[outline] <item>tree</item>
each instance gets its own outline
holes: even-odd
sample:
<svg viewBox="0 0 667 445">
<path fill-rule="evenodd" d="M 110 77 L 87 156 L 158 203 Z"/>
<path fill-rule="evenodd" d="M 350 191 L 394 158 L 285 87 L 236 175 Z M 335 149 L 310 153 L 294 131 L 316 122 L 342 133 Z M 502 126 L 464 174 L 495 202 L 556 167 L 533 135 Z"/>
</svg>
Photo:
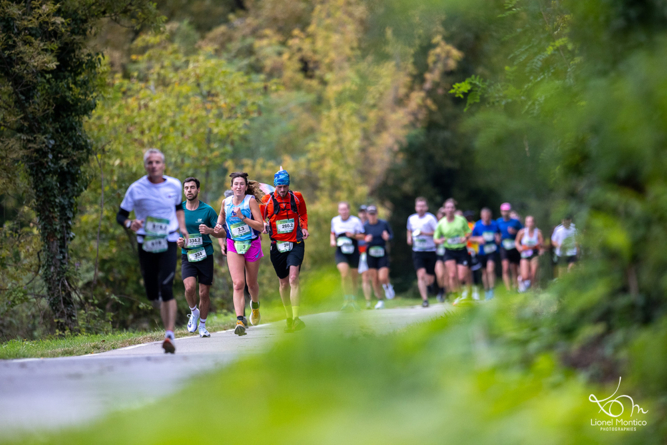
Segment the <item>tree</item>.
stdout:
<svg viewBox="0 0 667 445">
<path fill-rule="evenodd" d="M 83 128 L 84 119 L 95 109 L 100 56 L 87 48 L 87 41 L 101 18 L 110 17 L 116 20 L 126 20 L 133 26 L 159 23 L 158 15 L 150 2 L 143 0 L 125 2 L 85 0 L 37 1 L 0 0 L 0 124 L 2 152 L 0 160 L 5 176 L 9 165 L 13 164 L 10 175 L 22 170 L 27 172 L 32 193 L 31 205 L 37 214 L 43 251 L 42 278 L 46 286 L 49 304 L 60 330 L 73 329 L 77 323 L 74 299 L 75 288 L 72 282 L 70 267 L 69 245 L 74 236 L 71 229 L 76 212 L 76 198 L 85 190 L 87 178 L 83 170 L 94 150 Z"/>
</svg>

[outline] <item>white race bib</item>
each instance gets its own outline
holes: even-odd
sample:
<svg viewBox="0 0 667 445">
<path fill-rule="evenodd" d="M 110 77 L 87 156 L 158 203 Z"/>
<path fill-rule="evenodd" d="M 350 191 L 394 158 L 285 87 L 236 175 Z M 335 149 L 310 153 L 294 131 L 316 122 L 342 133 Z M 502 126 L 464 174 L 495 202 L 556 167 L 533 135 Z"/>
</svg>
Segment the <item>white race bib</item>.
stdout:
<svg viewBox="0 0 667 445">
<path fill-rule="evenodd" d="M 345 244 L 341 246 L 340 245 L 341 252 L 346 255 L 353 254 L 355 250 L 355 246 L 352 244 Z"/>
<path fill-rule="evenodd" d="M 188 248 L 192 248 L 199 247 L 203 245 L 203 239 L 201 235 L 197 236 L 190 236 L 187 241 L 186 247 Z"/>
<path fill-rule="evenodd" d="M 292 250 L 293 248 L 293 243 L 291 242 L 277 242 L 276 245 L 277 248 L 280 253 L 288 252 Z"/>
<path fill-rule="evenodd" d="M 204 248 L 200 247 L 201 248 L 194 249 L 187 252 L 187 257 L 189 262 L 198 262 L 204 260 L 207 256 L 207 254 Z"/>
<path fill-rule="evenodd" d="M 278 234 L 282 234 L 289 233 L 293 232 L 295 225 L 295 220 L 293 219 L 288 219 L 286 220 L 280 220 L 276 221 L 276 226 Z"/>
<path fill-rule="evenodd" d="M 527 250 L 525 250 L 521 252 L 521 257 L 524 258 L 528 258 L 532 256 L 533 254 L 533 250 L 531 249 Z"/>
<path fill-rule="evenodd" d="M 151 217 L 150 216 L 146 218 L 146 224 L 144 228 L 145 231 L 148 236 L 156 236 L 154 237 L 167 236 L 169 233 L 169 220 L 167 219 Z"/>
<path fill-rule="evenodd" d="M 446 255 L 445 254 L 446 249 L 444 245 L 444 244 L 438 244 L 436 248 L 436 254 L 440 256 Z"/>
<path fill-rule="evenodd" d="M 250 233 L 251 233 L 251 229 L 246 223 L 240 222 L 239 223 L 235 223 L 231 225 L 231 233 L 233 238 L 238 238 Z"/>
<path fill-rule="evenodd" d="M 346 245 L 353 245 L 353 241 L 350 238 L 346 237 L 340 237 L 338 238 L 337 239 L 337 246 L 342 247 Z"/>
<path fill-rule="evenodd" d="M 484 254 L 490 254 L 496 251 L 497 249 L 497 245 L 495 244 L 487 244 L 483 245 Z"/>
<path fill-rule="evenodd" d="M 510 250 L 515 248 L 515 240 L 511 239 L 503 239 L 502 242 L 503 248 L 506 250 Z"/>
<path fill-rule="evenodd" d="M 168 250 L 168 242 L 166 237 L 159 237 L 145 236 L 142 249 L 147 252 L 154 253 L 160 253 Z"/>
<path fill-rule="evenodd" d="M 495 237 L 495 233 L 493 232 L 484 232 L 483 234 L 483 238 L 485 242 L 490 243 L 488 242 L 493 242 Z"/>
<path fill-rule="evenodd" d="M 382 257 L 385 255 L 385 251 L 384 247 L 380 246 L 370 246 L 368 250 L 368 254 L 373 257 L 380 258 L 378 257 Z"/>
<path fill-rule="evenodd" d="M 464 243 L 465 239 L 466 238 L 460 237 L 451 237 L 446 240 L 447 244 L 453 245 L 456 244 L 460 244 Z"/>
</svg>

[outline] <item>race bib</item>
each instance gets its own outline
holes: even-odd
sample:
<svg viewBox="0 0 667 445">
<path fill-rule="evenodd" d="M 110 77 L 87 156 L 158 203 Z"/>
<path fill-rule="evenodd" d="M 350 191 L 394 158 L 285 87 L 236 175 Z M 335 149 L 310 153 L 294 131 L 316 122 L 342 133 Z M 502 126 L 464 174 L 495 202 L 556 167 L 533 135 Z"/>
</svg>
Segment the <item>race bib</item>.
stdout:
<svg viewBox="0 0 667 445">
<path fill-rule="evenodd" d="M 489 242 L 493 242 L 495 237 L 495 233 L 493 232 L 484 232 L 483 234 L 483 238 L 487 243 Z"/>
<path fill-rule="evenodd" d="M 145 236 L 142 249 L 147 252 L 154 253 L 159 253 L 167 251 L 168 247 L 168 242 L 166 237 L 161 237 Z"/>
<path fill-rule="evenodd" d="M 346 255 L 353 254 L 355 250 L 355 246 L 352 244 L 345 244 L 340 246 L 341 252 Z"/>
<path fill-rule="evenodd" d="M 453 245 L 456 244 L 461 244 L 465 242 L 465 238 L 461 237 L 451 237 L 446 240 L 447 244 Z"/>
<path fill-rule="evenodd" d="M 339 237 L 337 240 L 337 246 L 342 247 L 346 245 L 353 245 L 353 241 L 350 238 L 346 237 Z"/>
<path fill-rule="evenodd" d="M 436 254 L 440 256 L 446 255 L 445 254 L 446 249 L 444 245 L 444 244 L 438 244 L 436 248 Z"/>
<path fill-rule="evenodd" d="M 418 238 L 413 238 L 414 246 L 419 249 L 426 248 L 428 243 L 428 239 L 423 237 L 416 237 Z"/>
<path fill-rule="evenodd" d="M 537 241 L 533 240 L 527 240 L 522 243 L 526 246 L 535 246 L 537 243 Z"/>
<path fill-rule="evenodd" d="M 281 234 L 289 233 L 293 232 L 295 225 L 295 220 L 293 219 L 287 219 L 285 220 L 280 220 L 276 221 L 277 234 Z"/>
<path fill-rule="evenodd" d="M 533 250 L 531 249 L 527 250 L 525 250 L 521 252 L 521 257 L 524 258 L 528 258 L 532 256 L 533 254 Z"/>
<path fill-rule="evenodd" d="M 189 262 L 199 262 L 203 260 L 207 257 L 207 253 L 203 247 L 199 247 L 199 248 L 194 249 L 187 252 L 187 257 Z"/>
<path fill-rule="evenodd" d="M 277 248 L 280 253 L 288 252 L 292 250 L 293 248 L 293 243 L 291 242 L 277 242 L 276 245 Z"/>
<path fill-rule="evenodd" d="M 199 247 L 203 245 L 203 239 L 201 235 L 199 236 L 190 236 L 187 241 L 186 247 L 188 248 L 192 248 Z"/>
<path fill-rule="evenodd" d="M 368 253 L 370 256 L 378 258 L 378 257 L 382 257 L 385 255 L 385 251 L 384 247 L 380 246 L 372 246 L 368 249 Z"/>
<path fill-rule="evenodd" d="M 490 254 L 496 251 L 497 249 L 497 245 L 495 244 L 485 244 L 483 247 L 484 253 L 486 254 Z"/>
<path fill-rule="evenodd" d="M 251 246 L 251 241 L 235 241 L 234 244 L 235 249 L 238 254 L 243 255 L 248 252 Z"/>
<path fill-rule="evenodd" d="M 511 239 L 504 239 L 503 241 L 502 239 L 502 244 L 505 250 L 510 250 L 515 248 L 515 240 Z"/>
<path fill-rule="evenodd" d="M 155 237 L 166 236 L 169 234 L 169 220 L 167 219 L 150 217 L 150 216 L 146 218 L 146 223 L 144 229 L 147 235 Z"/>
<path fill-rule="evenodd" d="M 233 238 L 238 238 L 250 233 L 251 233 L 251 229 L 246 223 L 242 222 L 238 222 L 231 225 L 231 233 Z"/>
</svg>

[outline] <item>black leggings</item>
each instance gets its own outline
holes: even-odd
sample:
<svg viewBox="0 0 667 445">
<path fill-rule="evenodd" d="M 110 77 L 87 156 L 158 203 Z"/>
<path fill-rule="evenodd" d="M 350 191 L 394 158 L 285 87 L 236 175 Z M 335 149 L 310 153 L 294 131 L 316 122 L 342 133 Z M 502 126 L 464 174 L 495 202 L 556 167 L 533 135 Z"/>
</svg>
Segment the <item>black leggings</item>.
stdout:
<svg viewBox="0 0 667 445">
<path fill-rule="evenodd" d="M 142 243 L 138 243 L 139 253 L 139 259 L 147 297 L 151 301 L 156 301 L 160 299 L 163 301 L 169 301 L 173 299 L 173 283 L 177 261 L 177 242 L 168 242 L 168 247 L 167 251 L 159 253 L 144 252 Z"/>
</svg>

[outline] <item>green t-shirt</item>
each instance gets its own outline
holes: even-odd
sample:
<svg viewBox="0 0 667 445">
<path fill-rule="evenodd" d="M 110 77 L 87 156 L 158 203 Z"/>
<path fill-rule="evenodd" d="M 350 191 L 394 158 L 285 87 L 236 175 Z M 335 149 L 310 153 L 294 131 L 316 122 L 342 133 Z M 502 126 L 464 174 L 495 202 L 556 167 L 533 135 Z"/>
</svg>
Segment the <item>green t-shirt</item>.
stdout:
<svg viewBox="0 0 667 445">
<path fill-rule="evenodd" d="M 466 219 L 459 215 L 455 215 L 453 222 L 448 222 L 446 217 L 441 219 L 436 227 L 434 235 L 434 239 L 438 239 L 445 238 L 445 248 L 456 249 L 464 248 L 467 244 L 464 240 L 465 235 L 471 232 Z"/>
<path fill-rule="evenodd" d="M 185 200 L 182 205 L 184 210 L 186 227 L 191 241 L 195 244 L 190 248 L 204 247 L 207 255 L 213 255 L 214 251 L 212 246 L 212 242 L 209 235 L 205 234 L 200 234 L 199 229 L 199 224 L 204 224 L 211 228 L 216 227 L 218 216 L 215 210 L 210 206 L 204 202 L 200 201 L 197 209 L 191 211 L 187 209 Z M 187 249 L 182 249 L 182 254 L 187 254 Z M 187 247 L 191 247 L 188 243 Z"/>
</svg>

